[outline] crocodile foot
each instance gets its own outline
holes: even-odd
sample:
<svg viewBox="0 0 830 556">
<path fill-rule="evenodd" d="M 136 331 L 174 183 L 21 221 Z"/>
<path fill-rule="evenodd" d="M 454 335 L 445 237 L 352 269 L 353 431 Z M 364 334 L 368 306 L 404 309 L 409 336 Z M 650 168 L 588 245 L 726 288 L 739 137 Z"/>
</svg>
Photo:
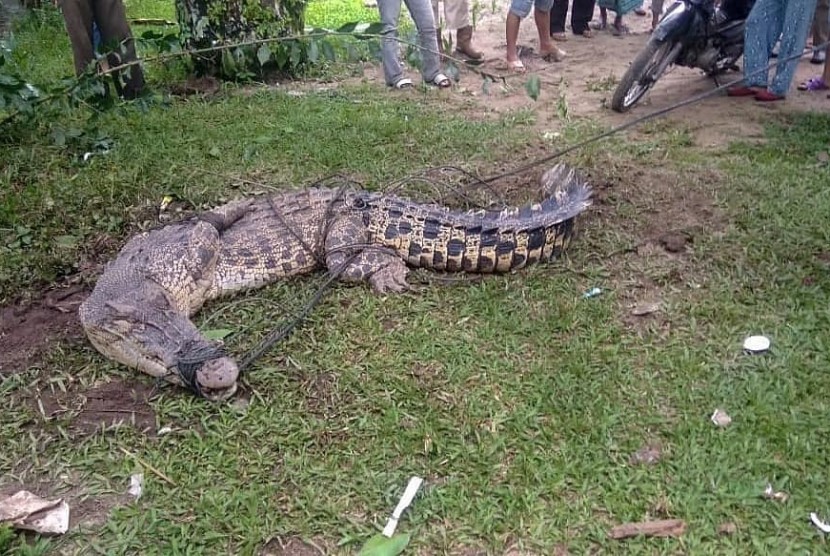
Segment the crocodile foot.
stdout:
<svg viewBox="0 0 830 556">
<path fill-rule="evenodd" d="M 379 294 L 392 293 L 400 293 L 411 289 L 411 286 L 407 283 L 406 278 L 408 270 L 405 264 L 399 259 L 394 259 L 375 273 L 370 276 L 369 281 L 374 291 Z"/>
</svg>

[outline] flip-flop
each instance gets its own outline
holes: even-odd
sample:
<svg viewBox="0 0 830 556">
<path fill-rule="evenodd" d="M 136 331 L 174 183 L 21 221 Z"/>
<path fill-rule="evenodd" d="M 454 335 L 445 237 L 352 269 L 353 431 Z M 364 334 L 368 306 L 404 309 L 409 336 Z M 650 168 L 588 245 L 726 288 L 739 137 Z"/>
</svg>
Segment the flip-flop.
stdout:
<svg viewBox="0 0 830 556">
<path fill-rule="evenodd" d="M 515 61 L 507 61 L 507 70 L 511 72 L 518 73 L 526 73 L 526 68 L 521 60 L 517 60 Z"/>
<path fill-rule="evenodd" d="M 414 86 L 412 80 L 405 77 L 400 79 L 391 86 L 396 89 L 408 89 Z"/>
<path fill-rule="evenodd" d="M 568 39 L 566 33 L 562 32 L 560 33 L 554 33 L 551 35 L 551 39 L 557 41 L 562 42 L 566 42 Z"/>
<path fill-rule="evenodd" d="M 820 77 L 811 77 L 811 78 L 803 82 L 798 85 L 797 89 L 801 91 L 807 91 L 812 92 L 817 91 L 830 90 L 830 86 Z"/>
<path fill-rule="evenodd" d="M 438 73 L 435 77 L 428 81 L 428 84 L 435 86 L 439 88 L 448 88 L 452 86 L 451 80 L 447 76 L 442 73 Z"/>
<path fill-rule="evenodd" d="M 564 50 L 556 48 L 558 49 L 552 51 L 546 52 L 540 52 L 540 56 L 544 61 L 549 62 L 559 62 L 563 61 L 567 54 Z"/>
</svg>

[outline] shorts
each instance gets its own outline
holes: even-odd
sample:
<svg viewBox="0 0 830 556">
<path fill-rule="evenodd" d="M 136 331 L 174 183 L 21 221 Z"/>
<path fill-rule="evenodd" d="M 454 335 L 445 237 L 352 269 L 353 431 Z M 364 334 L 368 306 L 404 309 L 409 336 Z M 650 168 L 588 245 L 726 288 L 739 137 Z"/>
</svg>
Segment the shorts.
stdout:
<svg viewBox="0 0 830 556">
<path fill-rule="evenodd" d="M 511 0 L 509 12 L 517 16 L 521 19 L 526 18 L 530 13 L 533 6 L 541 12 L 550 12 L 553 4 L 553 0 Z"/>
</svg>

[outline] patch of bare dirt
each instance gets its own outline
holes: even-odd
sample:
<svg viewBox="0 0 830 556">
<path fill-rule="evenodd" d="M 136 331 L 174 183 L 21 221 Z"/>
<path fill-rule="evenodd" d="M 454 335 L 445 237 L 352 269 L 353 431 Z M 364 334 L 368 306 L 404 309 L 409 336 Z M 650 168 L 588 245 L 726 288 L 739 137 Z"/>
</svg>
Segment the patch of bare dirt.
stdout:
<svg viewBox="0 0 830 556">
<path fill-rule="evenodd" d="M 326 554 L 323 547 L 318 544 L 304 541 L 297 537 L 290 537 L 288 538 L 275 538 L 266 543 L 259 552 L 259 556 L 318 556 Z"/>
<path fill-rule="evenodd" d="M 496 79 L 485 88 L 483 75 L 461 66 L 458 85 L 449 91 L 430 91 L 430 97 L 442 102 L 452 102 L 469 117 L 486 119 L 493 116 L 529 111 L 539 134 L 562 127 L 561 116 L 565 113 L 570 117 L 592 117 L 609 126 L 615 126 L 716 89 L 716 83 L 700 71 L 687 68 L 674 68 L 658 82 L 650 93 L 630 113 L 618 114 L 609 108 L 614 89 L 632 61 L 649 40 L 651 13 L 641 16 L 632 13 L 624 18 L 631 32 L 619 37 L 603 30 L 591 38 L 576 36 L 567 29 L 567 41 L 556 44 L 567 53 L 562 62 L 548 62 L 539 57 L 538 37 L 532 16 L 522 20 L 519 38 L 520 54 L 527 70 L 525 75 L 507 72 L 505 61 L 506 46 L 505 27 L 508 0 L 495 0 L 474 5 L 476 27 L 474 37 L 475 46 L 484 52 L 484 61 L 475 69 Z M 753 141 L 763 139 L 763 124 L 776 114 L 805 110 L 830 111 L 830 101 L 825 94 L 796 91 L 796 84 L 818 73 L 821 67 L 809 64 L 809 51 L 800 62 L 787 100 L 779 103 L 759 103 L 752 100 L 728 98 L 723 90 L 701 101 L 677 109 L 659 119 L 690 128 L 696 145 L 707 148 L 721 147 L 737 139 Z M 384 83 L 380 63 L 365 65 L 363 75 L 342 81 Z M 338 83 L 314 84 L 298 82 L 287 84 L 286 88 L 299 94 L 310 89 L 318 90 L 336 88 Z M 527 75 L 538 74 L 542 85 L 536 102 L 525 91 Z M 723 83 L 739 79 L 741 73 L 731 73 L 724 76 Z M 388 91 L 393 96 L 411 96 L 413 91 Z M 408 67 L 409 76 L 417 79 L 417 70 Z M 444 39 L 456 38 L 445 30 Z M 598 6 L 594 14 L 594 22 L 599 20 Z M 554 147 L 568 146 L 553 142 Z M 636 134 L 637 127 L 628 132 Z"/>
<path fill-rule="evenodd" d="M 40 362 L 43 355 L 53 346 L 62 341 L 81 339 L 83 335 L 77 312 L 78 307 L 90 293 L 80 286 L 48 291 L 43 298 L 33 301 L 0 307 L 0 376 L 22 371 Z"/>
<path fill-rule="evenodd" d="M 148 402 L 153 388 L 140 382 L 124 383 L 117 379 L 87 391 L 79 392 L 43 392 L 34 400 L 36 412 L 41 413 L 48 419 L 67 420 L 70 430 L 85 435 L 94 433 L 101 429 L 122 425 L 131 426 L 140 432 L 153 435 L 156 429 L 156 416 Z"/>
</svg>

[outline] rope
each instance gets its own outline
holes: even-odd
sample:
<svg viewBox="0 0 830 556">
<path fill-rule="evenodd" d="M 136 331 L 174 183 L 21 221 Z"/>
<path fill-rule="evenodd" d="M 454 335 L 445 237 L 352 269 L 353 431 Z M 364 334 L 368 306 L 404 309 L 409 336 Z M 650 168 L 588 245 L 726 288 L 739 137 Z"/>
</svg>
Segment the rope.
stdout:
<svg viewBox="0 0 830 556">
<path fill-rule="evenodd" d="M 657 118 L 675 110 L 689 105 L 698 103 L 724 90 L 742 82 L 748 78 L 768 72 L 779 64 L 801 58 L 807 52 L 811 50 L 815 51 L 820 50 L 830 45 L 830 39 L 818 46 L 814 45 L 811 49 L 804 49 L 799 53 L 791 55 L 785 58 L 779 58 L 770 63 L 765 67 L 718 86 L 712 89 L 629 121 L 546 156 L 512 170 L 478 180 L 483 183 L 490 183 L 505 178 L 521 174 L 540 165 L 547 163 L 572 152 L 650 120 Z"/>
<path fill-rule="evenodd" d="M 800 53 L 784 58 L 779 58 L 761 69 L 697 95 L 655 111 L 615 127 L 515 169 L 482 179 L 467 171 L 453 167 L 435 167 L 430 170 L 453 170 L 460 171 L 480 184 L 487 187 L 492 193 L 491 184 L 498 180 L 523 173 L 537 166 L 548 163 L 560 157 L 645 122 L 657 118 L 680 108 L 700 102 L 748 78 L 769 71 L 781 63 L 797 59 L 804 55 L 806 49 Z M 365 248 L 380 248 L 373 245 L 354 245 L 347 248 L 362 247 L 359 251 L 353 254 L 338 268 L 328 273 L 328 277 L 305 304 L 300 312 L 281 326 L 270 333 L 246 354 L 239 366 L 240 372 L 246 372 L 255 361 L 264 355 L 273 345 L 287 337 L 311 312 L 320 302 L 323 296 L 351 262 L 363 253 Z M 323 221 L 324 229 L 320 245 L 324 244 L 333 215 L 331 211 L 336 200 L 341 199 L 341 195 L 347 184 L 344 184 L 328 207 L 327 216 Z M 269 200 L 272 209 L 282 223 L 292 234 L 296 234 L 279 212 L 273 202 Z M 393 185 L 391 190 L 395 191 L 410 178 L 406 178 Z M 830 45 L 830 40 L 820 45 L 814 46 L 812 50 L 818 50 Z M 303 248 L 310 252 L 315 253 L 303 240 L 298 237 Z M 455 191 L 465 197 L 463 193 Z M 195 370 L 193 376 L 195 381 Z"/>
</svg>

